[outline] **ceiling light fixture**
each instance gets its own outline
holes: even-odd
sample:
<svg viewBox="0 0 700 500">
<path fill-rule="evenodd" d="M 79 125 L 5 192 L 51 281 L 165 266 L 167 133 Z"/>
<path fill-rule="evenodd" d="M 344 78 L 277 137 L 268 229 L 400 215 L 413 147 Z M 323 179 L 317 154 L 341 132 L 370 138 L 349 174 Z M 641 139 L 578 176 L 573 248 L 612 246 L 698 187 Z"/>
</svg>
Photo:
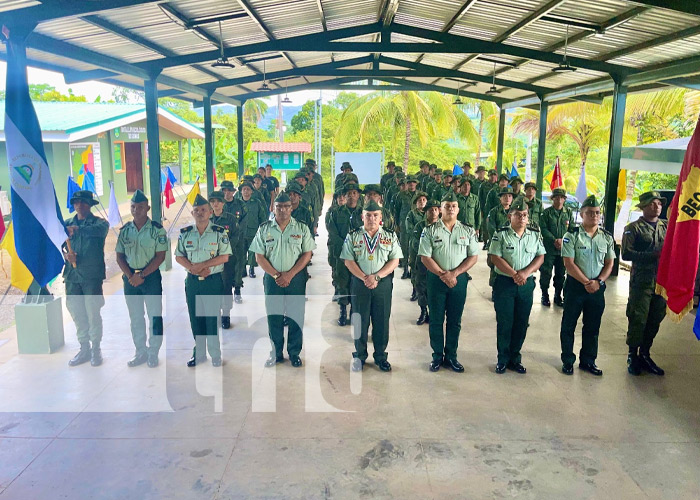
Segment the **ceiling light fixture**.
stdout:
<svg viewBox="0 0 700 500">
<path fill-rule="evenodd" d="M 495 83 L 496 69 L 496 64 L 494 61 L 494 68 L 493 72 L 492 85 L 485 93 L 489 95 L 495 94 L 501 91 L 496 87 Z"/>
<path fill-rule="evenodd" d="M 288 91 L 288 81 L 285 81 L 285 97 L 281 101 L 282 104 L 290 104 L 293 102 L 289 99 L 287 89 Z"/>
<path fill-rule="evenodd" d="M 567 25 L 566 31 L 565 46 L 565 50 L 562 62 L 557 67 L 552 69 L 552 72 L 558 73 L 561 72 L 573 72 L 577 70 L 577 68 L 573 67 L 568 63 L 567 58 L 568 46 L 568 42 L 569 26 Z"/>
<path fill-rule="evenodd" d="M 457 88 L 457 96 L 455 100 L 454 100 L 452 104 L 455 105 L 462 105 L 463 103 L 463 102 L 460 98 L 460 90 L 459 83 L 458 81 Z"/>
<path fill-rule="evenodd" d="M 267 61 L 263 60 L 263 82 L 261 86 L 258 89 L 259 92 L 267 92 L 271 91 L 271 90 L 266 81 L 266 62 Z"/>
<path fill-rule="evenodd" d="M 211 66 L 216 68 L 221 67 L 232 68 L 236 68 L 227 58 L 224 53 L 224 44 L 223 40 L 221 23 L 219 20 L 220 44 L 220 58 L 215 61 Z"/>
</svg>

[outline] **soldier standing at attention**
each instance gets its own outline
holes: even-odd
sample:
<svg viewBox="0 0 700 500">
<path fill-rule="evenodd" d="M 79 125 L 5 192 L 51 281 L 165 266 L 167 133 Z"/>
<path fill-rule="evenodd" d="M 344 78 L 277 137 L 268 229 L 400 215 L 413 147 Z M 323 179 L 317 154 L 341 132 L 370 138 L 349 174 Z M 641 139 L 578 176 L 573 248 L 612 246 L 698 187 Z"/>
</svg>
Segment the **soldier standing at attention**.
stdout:
<svg viewBox="0 0 700 500">
<path fill-rule="evenodd" d="M 120 230 L 116 245 L 116 261 L 123 273 L 124 293 L 129 314 L 132 337 L 136 349 L 135 356 L 126 364 L 131 368 L 147 362 L 150 368 L 158 367 L 158 355 L 163 339 L 162 294 L 162 280 L 159 267 L 164 261 L 168 248 L 166 232 L 161 224 L 151 220 L 148 216 L 150 208 L 148 199 L 141 190 L 136 190 L 131 200 L 130 208 L 133 220 L 125 224 Z M 143 309 L 147 310 L 149 335 L 147 340 L 147 332 Z"/>
<path fill-rule="evenodd" d="M 539 228 L 543 208 L 542 201 L 536 198 L 537 189 L 535 183 L 529 182 L 524 185 L 524 197 L 529 209 L 529 214 L 530 224 Z"/>
<path fill-rule="evenodd" d="M 510 178 L 510 184 L 513 190 L 514 199 L 519 196 L 523 195 L 522 189 L 523 185 L 524 184 L 522 179 L 518 176 L 514 176 Z"/>
<path fill-rule="evenodd" d="M 337 186 L 344 184 L 345 180 L 345 176 L 350 173 L 353 172 L 353 168 L 349 162 L 343 162 L 340 168 L 341 173 L 336 176 L 334 184 Z"/>
<path fill-rule="evenodd" d="M 599 377 L 604 373 L 595 364 L 598 348 L 598 338 L 601 321 L 605 306 L 605 280 L 610 276 L 615 257 L 613 236 L 599 226 L 600 214 L 600 204 L 592 194 L 583 202 L 581 211 L 583 222 L 580 227 L 570 228 L 563 238 L 561 253 L 567 270 L 567 275 L 564 291 L 564 309 L 561 325 L 562 373 L 569 375 L 573 374 L 573 364 L 576 359 L 573 349 L 575 327 L 583 311 L 582 346 L 579 357 L 579 368 Z"/>
<path fill-rule="evenodd" d="M 302 348 L 307 276 L 305 269 L 316 246 L 306 225 L 291 218 L 292 204 L 288 193 L 282 193 L 276 198 L 274 209 L 275 217 L 260 226 L 251 245 L 251 251 L 255 253 L 256 259 L 265 273 L 263 280 L 269 334 L 273 350 L 265 364 L 268 368 L 284 361 L 283 353 L 284 343 L 284 318 L 288 318 L 288 329 L 287 350 L 292 367 L 302 367 L 302 361 L 299 356 Z"/>
<path fill-rule="evenodd" d="M 463 310 L 466 299 L 468 276 L 467 271 L 476 263 L 480 249 L 474 229 L 461 223 L 456 219 L 459 211 L 457 196 L 453 193 L 448 193 L 443 197 L 441 206 L 443 217 L 432 225 L 425 228 L 421 236 L 418 253 L 427 270 L 427 291 L 430 314 L 430 341 L 433 352 L 433 358 L 429 369 L 434 372 L 439 370 L 443 362 L 456 372 L 463 372 L 464 368 L 457 359 L 457 351 Z"/>
<path fill-rule="evenodd" d="M 429 171 L 430 171 L 430 163 L 424 160 L 421 160 L 419 164 L 419 171 L 414 177 L 417 183 L 421 186 L 421 190 L 424 190 L 423 186 L 427 183 L 430 177 Z"/>
<path fill-rule="evenodd" d="M 267 219 L 267 211 L 261 202 L 257 199 L 252 197 L 253 191 L 252 185 L 248 182 L 245 182 L 240 186 L 242 211 L 242 224 L 244 228 L 244 232 L 243 236 L 244 242 L 244 251 L 243 258 L 247 255 L 247 263 L 249 267 L 248 277 L 252 278 L 256 278 L 255 269 L 256 265 L 255 256 L 253 252 L 249 250 L 250 245 L 260 225 L 264 223 Z M 245 276 L 245 262 L 242 268 L 242 275 Z"/>
<path fill-rule="evenodd" d="M 502 375 L 507 368 L 523 375 L 527 371 L 521 362 L 521 349 L 525 339 L 532 307 L 535 284 L 534 274 L 544 261 L 545 250 L 539 230 L 533 226 L 528 226 L 528 206 L 523 198 L 518 198 L 511 206 L 509 212 L 510 225 L 499 229 L 492 237 L 488 253 L 495 267 L 496 278 L 494 285 L 494 305 L 497 323 L 497 346 L 498 356 L 495 372 Z"/>
<path fill-rule="evenodd" d="M 77 337 L 80 344 L 80 350 L 76 356 L 69 361 L 69 366 L 75 366 L 90 361 L 92 366 L 99 366 L 103 362 L 100 345 L 103 331 L 100 311 L 104 304 L 102 283 L 105 278 L 104 246 L 109 227 L 105 220 L 92 214 L 91 208 L 100 202 L 95 200 L 91 191 L 76 191 L 69 201 L 76 211 L 75 216 L 66 220 L 65 224 L 71 246 L 64 245 L 65 268 L 63 274 L 66 292 L 66 306 L 76 326 Z"/>
<path fill-rule="evenodd" d="M 292 204 L 292 217 L 298 221 L 306 225 L 311 233 L 312 237 L 314 237 L 313 228 L 313 217 L 308 208 L 304 207 L 301 203 L 303 191 L 302 187 L 297 182 L 291 181 L 287 186 L 285 190 L 289 196 Z"/>
<path fill-rule="evenodd" d="M 482 214 L 482 221 L 480 229 L 480 235 L 481 239 L 484 243 L 484 249 L 487 249 L 488 245 L 489 234 L 487 224 L 487 218 L 489 211 L 487 208 L 487 198 L 492 189 L 497 186 L 497 181 L 498 175 L 496 170 L 489 170 L 488 175 L 488 180 L 481 185 L 478 193 Z"/>
<path fill-rule="evenodd" d="M 508 187 L 493 189 L 499 191 L 500 199 L 500 204 L 492 209 L 489 213 L 487 223 L 489 234 L 492 238 L 495 235 L 497 230 L 508 225 L 509 221 L 508 213 L 513 201 L 513 195 L 512 188 Z M 490 269 L 489 284 L 492 288 L 491 300 L 495 300 L 493 289 L 496 277 L 495 267 L 491 259 L 487 257 L 487 264 Z"/>
<path fill-rule="evenodd" d="M 234 291 L 234 299 L 236 303 L 242 303 L 241 290 L 240 290 L 243 285 L 243 279 L 246 275 L 245 266 L 246 261 L 245 240 L 245 234 L 247 221 L 243 221 L 245 213 L 244 206 L 240 199 L 235 198 L 236 189 L 233 182 L 225 180 L 221 182 L 221 191 L 224 196 L 224 211 L 230 214 L 234 217 L 238 224 L 240 233 L 237 239 L 237 245 L 232 248 L 232 254 L 229 258 L 230 264 L 234 270 L 234 277 L 233 281 Z"/>
<path fill-rule="evenodd" d="M 471 192 L 478 197 L 480 196 L 480 191 L 481 185 L 487 182 L 486 175 L 486 168 L 483 166 L 477 166 L 475 174 L 476 175 L 472 183 L 472 188 Z M 481 199 L 479 198 L 479 199 L 481 203 Z"/>
<path fill-rule="evenodd" d="M 655 291 L 659 259 L 666 235 L 666 223 L 659 219 L 663 206 L 664 199 L 656 190 L 640 195 L 638 207 L 643 211 L 642 217 L 626 226 L 622 241 L 621 258 L 632 262 L 627 311 L 628 322 L 627 343 L 629 348 L 628 363 L 628 372 L 633 375 L 640 375 L 642 369 L 659 376 L 664 375 L 664 370 L 657 366 L 650 356 L 650 349 L 666 313 L 666 300 Z"/>
<path fill-rule="evenodd" d="M 269 208 L 271 204 L 269 191 L 267 189 L 263 184 L 263 177 L 259 174 L 255 174 L 253 177 L 253 186 L 256 192 L 260 193 L 264 200 L 264 204 L 268 212 L 270 211 Z"/>
<path fill-rule="evenodd" d="M 415 195 L 418 182 L 416 178 L 409 175 L 406 179 L 407 190 L 398 193 L 395 203 L 397 216 L 395 220 L 404 221 L 408 215 L 412 207 L 412 200 Z M 405 234 L 403 224 L 398 227 L 401 248 L 403 257 L 400 265 L 404 268 L 404 273 L 408 273 L 408 266 L 407 262 L 409 253 L 408 247 L 409 239 L 409 235 Z"/>
<path fill-rule="evenodd" d="M 408 265 L 404 268 L 404 272 L 400 279 L 411 278 L 416 255 L 412 252 L 411 245 L 411 239 L 413 235 L 414 226 L 425 219 L 424 208 L 428 199 L 427 193 L 420 191 L 416 191 L 412 201 L 412 209 L 408 214 L 404 222 L 404 226 L 401 231 L 405 233 L 409 240 L 409 252 Z M 415 287 L 413 287 L 411 298 L 410 301 L 415 301 L 417 298 Z"/>
<path fill-rule="evenodd" d="M 332 282 L 334 289 L 334 296 L 333 301 L 338 302 L 339 298 L 336 268 L 340 262 L 338 262 L 344 239 L 340 238 L 338 231 L 333 228 L 337 211 L 346 204 L 346 197 L 342 186 L 338 186 L 335 191 L 331 208 L 326 212 L 325 221 L 328 236 L 327 240 L 328 254 L 328 263 L 332 270 Z M 343 267 L 345 263 L 340 263 Z"/>
<path fill-rule="evenodd" d="M 439 189 L 442 185 L 442 178 L 443 172 L 440 170 L 436 170 L 432 180 L 429 184 L 424 192 L 429 196 L 432 196 L 436 189 Z"/>
<path fill-rule="evenodd" d="M 472 181 L 466 180 L 460 185 L 460 192 L 458 196 L 460 207 L 459 218 L 460 222 L 473 226 L 478 236 L 481 223 L 481 209 L 478 197 L 473 191 Z"/>
<path fill-rule="evenodd" d="M 565 233 L 574 227 L 574 219 L 572 210 L 565 206 L 566 190 L 556 187 L 551 194 L 552 205 L 543 211 L 540 221 L 540 226 L 546 251 L 544 263 L 540 269 L 540 285 L 542 292 L 541 304 L 547 307 L 551 306 L 548 290 L 554 268 L 554 287 L 555 291 L 554 300 L 555 305 L 563 308 L 562 292 L 565 280 L 566 270 L 563 259 L 561 255 L 562 239 Z"/>
<path fill-rule="evenodd" d="M 437 221 L 440 216 L 440 202 L 436 200 L 429 200 L 425 207 L 425 216 L 424 220 L 415 225 L 412 231 L 410 242 L 410 259 L 412 259 L 411 270 L 411 278 L 414 289 L 416 293 L 416 299 L 421 310 L 419 317 L 416 322 L 418 326 L 429 322 L 427 291 L 427 270 L 421 259 L 418 255 L 420 237 L 424 229 Z"/>
<path fill-rule="evenodd" d="M 279 193 L 279 180 L 272 175 L 272 167 L 269 163 L 265 167 L 265 176 L 263 181 L 269 191 L 271 200 L 274 200 Z M 268 208 L 271 213 L 272 210 L 272 206 Z"/>
<path fill-rule="evenodd" d="M 352 371 L 361 371 L 368 356 L 367 349 L 368 330 L 371 322 L 374 348 L 374 360 L 379 369 L 386 372 L 391 371 L 391 365 L 387 359 L 386 349 L 389 337 L 389 321 L 391 310 L 393 283 L 393 274 L 402 255 L 396 234 L 381 225 L 382 208 L 375 200 L 369 200 L 363 209 L 363 227 L 351 231 L 346 237 L 341 254 L 349 271 L 352 275 L 350 288 L 353 311 L 360 315 L 360 335 L 355 340 L 355 349 L 352 366 Z"/>
<path fill-rule="evenodd" d="M 499 198 L 502 188 L 508 187 L 509 181 L 509 177 L 505 174 L 501 174 L 498 179 L 498 184 L 491 189 L 488 194 L 486 200 L 486 204 L 484 210 L 487 220 L 490 213 L 493 208 L 498 206 L 500 202 Z M 489 235 L 490 233 L 490 229 L 489 227 Z"/>
<path fill-rule="evenodd" d="M 387 172 L 381 177 L 380 181 L 380 185 L 384 194 L 389 185 L 390 180 L 391 180 L 395 173 L 395 161 L 388 161 L 386 166 Z"/>
<path fill-rule="evenodd" d="M 236 277 L 237 267 L 237 259 L 233 257 L 237 253 L 241 253 L 243 248 L 243 239 L 237 218 L 236 216 L 224 210 L 224 194 L 220 191 L 215 191 L 209 194 L 209 202 L 212 208 L 211 222 L 215 225 L 222 227 L 226 230 L 232 254 L 224 265 L 222 273 L 223 292 L 222 307 L 221 325 L 223 329 L 228 329 L 231 327 L 230 318 L 230 313 L 233 303 L 233 296 L 232 291 Z M 239 287 L 236 292 L 236 303 L 242 303 Z"/>
<path fill-rule="evenodd" d="M 382 216 L 381 224 L 383 228 L 393 232 L 397 225 L 390 210 L 384 205 L 381 192 L 381 187 L 376 184 L 367 184 L 363 191 L 365 204 L 369 201 L 374 201 L 381 206 Z M 352 218 L 351 223 L 352 229 L 360 228 L 363 224 L 361 212 L 357 212 L 355 217 Z"/>
<path fill-rule="evenodd" d="M 213 366 L 218 367 L 222 365 L 221 352 L 218 331 L 218 318 L 221 307 L 220 298 L 223 292 L 222 270 L 232 252 L 226 229 L 211 222 L 212 209 L 208 201 L 200 195 L 197 195 L 193 204 L 192 216 L 196 224 L 181 229 L 175 254 L 177 262 L 187 270 L 185 285 L 186 300 L 192 332 L 195 340 L 195 345 L 191 359 L 187 363 L 187 367 L 193 367 L 207 359 L 206 354 L 208 350 Z M 213 295 L 213 300 L 206 300 Z"/>
</svg>

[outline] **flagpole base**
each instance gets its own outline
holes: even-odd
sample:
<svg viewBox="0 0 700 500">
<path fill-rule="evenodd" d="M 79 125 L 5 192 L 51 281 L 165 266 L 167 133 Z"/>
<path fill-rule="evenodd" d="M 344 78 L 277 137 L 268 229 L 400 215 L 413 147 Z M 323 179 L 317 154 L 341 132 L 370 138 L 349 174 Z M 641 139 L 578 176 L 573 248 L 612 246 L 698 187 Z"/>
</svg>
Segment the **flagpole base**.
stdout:
<svg viewBox="0 0 700 500">
<path fill-rule="evenodd" d="M 19 354 L 51 354 L 60 349 L 64 344 L 64 335 L 62 313 L 62 301 L 60 297 L 54 297 L 47 301 L 38 303 L 22 303 L 15 305 L 15 314 L 18 348 Z"/>
</svg>

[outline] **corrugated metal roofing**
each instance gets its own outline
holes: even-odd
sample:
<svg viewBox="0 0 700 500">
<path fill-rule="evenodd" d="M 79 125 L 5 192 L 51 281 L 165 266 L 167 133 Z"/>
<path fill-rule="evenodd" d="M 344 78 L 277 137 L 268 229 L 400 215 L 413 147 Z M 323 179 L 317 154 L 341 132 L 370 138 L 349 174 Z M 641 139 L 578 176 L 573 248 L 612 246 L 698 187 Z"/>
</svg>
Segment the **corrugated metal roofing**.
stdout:
<svg viewBox="0 0 700 500">
<path fill-rule="evenodd" d="M 82 102 L 35 102 L 34 105 L 42 131 L 63 131 L 68 132 L 72 130 L 85 128 L 121 118 L 140 112 L 145 111 L 145 105 L 141 104 L 86 103 Z M 4 101 L 0 101 L 0 114 L 4 114 Z"/>
</svg>

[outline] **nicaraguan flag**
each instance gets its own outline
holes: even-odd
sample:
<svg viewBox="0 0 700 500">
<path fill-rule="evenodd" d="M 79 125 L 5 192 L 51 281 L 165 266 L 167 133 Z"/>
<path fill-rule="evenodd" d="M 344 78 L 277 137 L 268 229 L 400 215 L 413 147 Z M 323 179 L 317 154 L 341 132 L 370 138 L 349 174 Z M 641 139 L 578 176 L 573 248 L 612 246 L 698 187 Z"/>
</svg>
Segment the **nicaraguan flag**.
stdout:
<svg viewBox="0 0 700 500">
<path fill-rule="evenodd" d="M 6 43 L 7 53 L 5 123 L 6 146 L 11 188 L 12 217 L 17 255 L 41 286 L 45 286 L 61 272 L 64 264 L 61 248 L 67 237 L 54 187 L 44 151 L 39 123 L 29 94 L 26 73 L 26 55 L 24 47 L 10 40 Z"/>
</svg>

